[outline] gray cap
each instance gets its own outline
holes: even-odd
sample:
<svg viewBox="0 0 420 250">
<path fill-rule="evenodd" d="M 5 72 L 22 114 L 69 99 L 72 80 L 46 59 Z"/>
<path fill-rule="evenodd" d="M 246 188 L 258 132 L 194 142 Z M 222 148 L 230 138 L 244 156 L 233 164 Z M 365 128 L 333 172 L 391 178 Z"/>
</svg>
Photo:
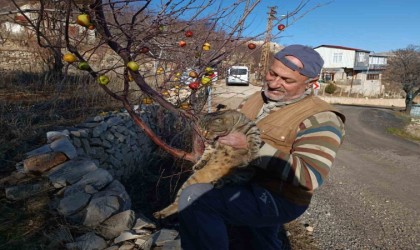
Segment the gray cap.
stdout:
<svg viewBox="0 0 420 250">
<path fill-rule="evenodd" d="M 308 77 L 313 78 L 318 76 L 323 66 L 324 62 L 319 53 L 310 47 L 301 45 L 291 45 L 284 48 L 280 51 L 274 55 L 274 58 L 280 61 L 285 65 L 291 69 L 298 72 L 303 75 Z M 286 56 L 293 56 L 299 59 L 303 65 L 303 69 L 297 66 L 286 58 Z"/>
</svg>

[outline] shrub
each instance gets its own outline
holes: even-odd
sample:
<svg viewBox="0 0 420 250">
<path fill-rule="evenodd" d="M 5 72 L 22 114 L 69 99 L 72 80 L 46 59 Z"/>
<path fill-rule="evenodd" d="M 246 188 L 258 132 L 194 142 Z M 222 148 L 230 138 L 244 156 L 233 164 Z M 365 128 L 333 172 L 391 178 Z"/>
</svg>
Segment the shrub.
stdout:
<svg viewBox="0 0 420 250">
<path fill-rule="evenodd" d="M 337 86 L 335 84 L 331 83 L 327 85 L 325 89 L 325 92 L 329 94 L 333 94 L 337 89 Z"/>
</svg>

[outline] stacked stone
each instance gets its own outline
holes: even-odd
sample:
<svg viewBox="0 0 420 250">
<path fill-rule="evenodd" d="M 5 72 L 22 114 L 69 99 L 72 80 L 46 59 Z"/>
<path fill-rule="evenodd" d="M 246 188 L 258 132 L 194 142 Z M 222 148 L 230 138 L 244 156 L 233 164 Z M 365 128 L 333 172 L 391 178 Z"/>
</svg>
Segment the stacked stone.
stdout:
<svg viewBox="0 0 420 250">
<path fill-rule="evenodd" d="M 0 65 L 2 70 L 6 71 L 15 70 L 19 71 L 38 72 L 45 70 L 44 64 L 41 59 L 36 62 L 38 63 L 34 63 L 34 58 L 40 58 L 36 53 L 32 51 L 22 50 L 19 47 L 13 48 L 14 47 L 0 50 Z"/>
<path fill-rule="evenodd" d="M 103 168 L 107 170 L 117 179 L 121 180 L 135 172 L 137 167 L 141 165 L 150 154 L 154 146 L 151 141 L 134 123 L 127 113 L 117 113 L 113 114 L 107 114 L 103 116 L 97 116 L 81 124 L 76 126 L 76 128 L 69 131 L 70 139 L 76 148 L 78 154 L 82 156 L 86 156 L 90 158 Z"/>
<path fill-rule="evenodd" d="M 0 187 L 4 187 L 6 196 L 9 200 L 23 200 L 43 194 L 54 197 L 49 206 L 53 214 L 62 217 L 73 226 L 59 225 L 50 246 L 57 249 L 63 247 L 74 250 L 83 249 L 153 249 L 157 247 L 161 249 L 181 249 L 177 231 L 167 229 L 157 230 L 155 224 L 140 213 L 135 213 L 131 208 L 131 200 L 124 187 L 114 175 L 123 176 L 126 171 L 132 171 L 129 165 L 138 163 L 151 151 L 150 144 L 134 125 L 126 113 L 109 116 L 98 116 L 74 129 L 47 132 L 47 144 L 25 154 L 26 159 L 17 166 L 17 170 L 8 177 L 0 180 Z M 118 167 L 126 167 L 125 171 L 119 172 Z M 77 228 L 77 232 L 71 232 L 72 228 Z M 109 169 L 98 167 L 104 165 Z"/>
</svg>

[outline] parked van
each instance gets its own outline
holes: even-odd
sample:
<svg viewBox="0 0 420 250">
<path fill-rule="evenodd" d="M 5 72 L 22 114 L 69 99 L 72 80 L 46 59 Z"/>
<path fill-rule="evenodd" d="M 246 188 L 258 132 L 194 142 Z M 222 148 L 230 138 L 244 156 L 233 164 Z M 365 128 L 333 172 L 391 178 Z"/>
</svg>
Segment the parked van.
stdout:
<svg viewBox="0 0 420 250">
<path fill-rule="evenodd" d="M 236 84 L 239 85 L 244 85 L 248 86 L 249 84 L 249 68 L 246 66 L 232 66 L 232 67 L 228 69 L 227 74 L 226 81 L 226 85 Z"/>
</svg>

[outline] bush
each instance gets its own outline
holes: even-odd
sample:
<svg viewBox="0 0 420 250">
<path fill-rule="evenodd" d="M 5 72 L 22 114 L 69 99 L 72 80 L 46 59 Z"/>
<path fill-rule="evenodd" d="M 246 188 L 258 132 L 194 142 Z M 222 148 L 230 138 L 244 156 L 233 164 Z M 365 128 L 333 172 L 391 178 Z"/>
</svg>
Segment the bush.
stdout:
<svg viewBox="0 0 420 250">
<path fill-rule="evenodd" d="M 329 94 L 333 94 L 337 89 L 337 86 L 335 84 L 331 83 L 327 85 L 325 89 L 325 92 Z"/>
</svg>

